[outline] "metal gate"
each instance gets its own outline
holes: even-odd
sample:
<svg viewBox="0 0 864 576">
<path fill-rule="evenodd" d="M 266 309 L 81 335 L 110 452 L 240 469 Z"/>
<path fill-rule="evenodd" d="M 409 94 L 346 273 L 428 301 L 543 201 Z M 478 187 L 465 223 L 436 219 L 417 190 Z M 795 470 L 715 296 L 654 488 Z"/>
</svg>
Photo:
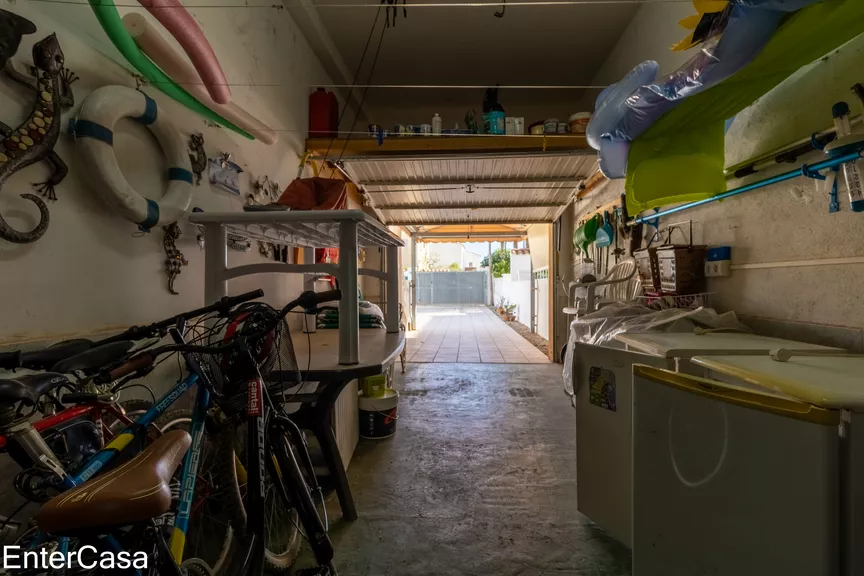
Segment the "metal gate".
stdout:
<svg viewBox="0 0 864 576">
<path fill-rule="evenodd" d="M 417 272 L 417 305 L 454 304 L 486 304 L 488 291 L 488 273 L 484 271 L 474 272 Z"/>
</svg>

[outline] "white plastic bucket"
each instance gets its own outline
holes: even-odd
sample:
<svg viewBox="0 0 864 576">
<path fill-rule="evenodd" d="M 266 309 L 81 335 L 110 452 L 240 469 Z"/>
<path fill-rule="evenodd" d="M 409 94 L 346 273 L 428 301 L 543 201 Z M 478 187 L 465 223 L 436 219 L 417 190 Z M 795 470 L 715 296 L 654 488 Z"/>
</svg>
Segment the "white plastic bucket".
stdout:
<svg viewBox="0 0 864 576">
<path fill-rule="evenodd" d="M 396 423 L 398 419 L 398 392 L 389 388 L 383 397 L 375 398 L 363 396 L 359 396 L 359 413 L 360 437 L 368 439 L 380 439 L 392 437 L 396 431 Z"/>
</svg>

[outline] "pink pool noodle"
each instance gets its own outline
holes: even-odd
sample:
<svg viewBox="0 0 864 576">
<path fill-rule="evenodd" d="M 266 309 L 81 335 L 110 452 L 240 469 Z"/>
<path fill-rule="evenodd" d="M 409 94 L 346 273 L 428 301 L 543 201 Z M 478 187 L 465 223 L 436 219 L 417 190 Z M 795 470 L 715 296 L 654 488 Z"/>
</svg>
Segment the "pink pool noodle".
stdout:
<svg viewBox="0 0 864 576">
<path fill-rule="evenodd" d="M 137 0 L 145 8 L 162 24 L 181 46 L 188 56 L 204 83 L 213 101 L 220 104 L 228 104 L 231 100 L 231 93 L 220 65 L 209 43 L 198 25 L 179 0 Z"/>
<path fill-rule="evenodd" d="M 128 13 L 123 18 L 123 24 L 138 47 L 167 75 L 191 94 L 212 108 L 216 112 L 231 122 L 242 128 L 267 145 L 273 145 L 277 140 L 277 134 L 263 123 L 234 104 L 223 105 L 213 102 L 194 68 L 185 61 L 154 28 L 150 27 L 142 14 Z"/>
</svg>

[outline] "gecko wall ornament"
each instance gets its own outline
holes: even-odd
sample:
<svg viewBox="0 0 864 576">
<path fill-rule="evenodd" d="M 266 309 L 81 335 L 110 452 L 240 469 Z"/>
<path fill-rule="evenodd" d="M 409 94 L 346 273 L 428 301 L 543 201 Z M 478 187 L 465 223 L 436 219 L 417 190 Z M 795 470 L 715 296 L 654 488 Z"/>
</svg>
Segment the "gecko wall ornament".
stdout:
<svg viewBox="0 0 864 576">
<path fill-rule="evenodd" d="M 202 134 L 198 133 L 194 133 L 190 135 L 189 144 L 189 148 L 193 151 L 189 155 L 192 171 L 196 177 L 196 186 L 200 186 L 202 180 L 202 176 L 207 167 L 207 159 L 204 147 L 204 139 Z"/>
<path fill-rule="evenodd" d="M 182 234 L 178 224 L 175 222 L 164 227 L 163 246 L 166 254 L 165 269 L 168 280 L 168 289 L 171 294 L 176 295 L 180 294 L 174 288 L 175 279 L 180 273 L 183 267 L 188 265 L 188 261 L 176 245 L 176 241 Z"/>
<path fill-rule="evenodd" d="M 32 50 L 34 66 L 31 70 L 36 80 L 18 72 L 9 61 L 20 44 L 21 36 L 35 32 L 35 26 L 27 20 L 9 12 L 0 10 L 0 61 L 3 65 L 3 75 L 32 91 L 36 96 L 36 101 L 32 112 L 22 124 L 14 129 L 0 122 L 0 189 L 11 176 L 24 168 L 42 161 L 48 162 L 53 168 L 51 176 L 45 181 L 36 185 L 38 191 L 48 200 L 56 200 L 55 187 L 60 184 L 68 173 L 66 165 L 53 149 L 59 137 L 62 109 L 74 105 L 71 86 L 78 78 L 64 67 L 64 54 L 54 33 L 34 45 Z M 22 232 L 13 228 L 0 216 L 0 238 L 15 243 L 32 243 L 39 239 L 48 228 L 50 217 L 47 206 L 43 200 L 34 194 L 26 193 L 22 197 L 36 204 L 40 212 L 40 221 L 30 232 Z"/>
</svg>

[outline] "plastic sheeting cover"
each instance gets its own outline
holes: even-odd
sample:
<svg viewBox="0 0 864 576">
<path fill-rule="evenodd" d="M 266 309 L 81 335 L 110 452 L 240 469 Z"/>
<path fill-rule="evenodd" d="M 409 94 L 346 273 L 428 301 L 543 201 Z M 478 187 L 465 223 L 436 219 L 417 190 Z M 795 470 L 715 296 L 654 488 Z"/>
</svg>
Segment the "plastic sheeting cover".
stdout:
<svg viewBox="0 0 864 576">
<path fill-rule="evenodd" d="M 678 332 L 691 331 L 695 328 L 752 331 L 740 322 L 734 312 L 728 312 L 721 314 L 710 308 L 686 309 L 669 309 L 657 311 L 642 306 L 624 305 L 609 305 L 598 311 L 576 319 L 570 324 L 570 333 L 564 361 L 563 375 L 565 392 L 570 396 L 574 396 L 573 373 L 573 343 L 579 343 L 600 346 L 607 345 L 614 342 L 617 335 L 627 332 L 670 331 Z"/>
</svg>

